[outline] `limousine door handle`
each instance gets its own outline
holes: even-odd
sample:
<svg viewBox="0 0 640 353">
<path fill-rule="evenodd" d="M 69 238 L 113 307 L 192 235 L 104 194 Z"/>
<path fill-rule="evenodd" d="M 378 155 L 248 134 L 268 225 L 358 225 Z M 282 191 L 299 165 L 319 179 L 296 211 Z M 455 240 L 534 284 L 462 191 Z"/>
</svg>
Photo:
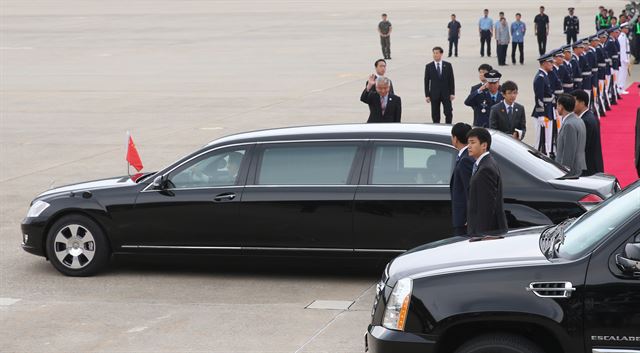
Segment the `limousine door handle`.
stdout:
<svg viewBox="0 0 640 353">
<path fill-rule="evenodd" d="M 233 200 L 236 196 L 236 194 L 234 193 L 222 193 L 224 194 L 220 194 L 214 197 L 214 201 L 218 202 L 223 201 L 229 201 Z"/>
</svg>

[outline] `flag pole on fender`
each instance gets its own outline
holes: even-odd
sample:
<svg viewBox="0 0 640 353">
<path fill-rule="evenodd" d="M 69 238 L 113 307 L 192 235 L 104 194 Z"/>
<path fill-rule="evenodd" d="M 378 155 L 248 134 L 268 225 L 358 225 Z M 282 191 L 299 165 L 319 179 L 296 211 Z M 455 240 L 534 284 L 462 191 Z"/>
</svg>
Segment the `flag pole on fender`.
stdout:
<svg viewBox="0 0 640 353">
<path fill-rule="evenodd" d="M 133 166 L 138 172 L 143 169 L 143 165 L 140 158 L 139 154 L 134 143 L 129 131 L 127 131 L 127 151 L 126 155 L 127 167 L 127 172 L 129 176 L 131 175 L 129 166 Z"/>
</svg>

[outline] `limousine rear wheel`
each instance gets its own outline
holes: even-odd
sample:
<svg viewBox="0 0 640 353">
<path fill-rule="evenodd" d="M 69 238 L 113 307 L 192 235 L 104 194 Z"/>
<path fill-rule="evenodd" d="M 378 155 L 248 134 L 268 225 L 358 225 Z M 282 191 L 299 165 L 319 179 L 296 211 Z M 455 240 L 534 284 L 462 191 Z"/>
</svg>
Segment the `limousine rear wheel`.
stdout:
<svg viewBox="0 0 640 353">
<path fill-rule="evenodd" d="M 544 353 L 539 347 L 524 337 L 510 334 L 488 334 L 479 336 L 465 343 L 460 348 L 456 349 L 456 353 Z"/>
<path fill-rule="evenodd" d="M 109 247 L 104 233 L 101 228 L 96 222 L 85 216 L 81 215 L 68 215 L 58 220 L 50 227 L 47 238 L 47 252 L 48 258 L 56 269 L 62 273 L 69 276 L 89 276 L 96 273 L 105 267 L 108 262 L 109 256 Z"/>
</svg>

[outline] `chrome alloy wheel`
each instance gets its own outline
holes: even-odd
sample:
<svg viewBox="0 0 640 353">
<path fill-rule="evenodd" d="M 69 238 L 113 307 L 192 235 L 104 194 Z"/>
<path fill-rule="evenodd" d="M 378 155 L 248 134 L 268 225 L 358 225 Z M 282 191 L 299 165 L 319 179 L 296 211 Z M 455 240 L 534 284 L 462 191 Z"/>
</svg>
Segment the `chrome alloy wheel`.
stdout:
<svg viewBox="0 0 640 353">
<path fill-rule="evenodd" d="M 71 269 L 82 269 L 91 262 L 94 257 L 96 249 L 94 237 L 88 229 L 78 224 L 69 224 L 61 229 L 56 235 L 54 239 L 54 247 L 55 255 L 60 262 L 65 266 Z"/>
</svg>

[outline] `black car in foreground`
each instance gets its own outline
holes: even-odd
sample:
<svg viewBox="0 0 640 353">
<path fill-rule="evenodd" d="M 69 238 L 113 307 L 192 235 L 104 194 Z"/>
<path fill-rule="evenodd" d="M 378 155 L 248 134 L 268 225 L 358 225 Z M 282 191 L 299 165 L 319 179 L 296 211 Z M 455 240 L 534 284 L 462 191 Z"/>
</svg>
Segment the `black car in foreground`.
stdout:
<svg viewBox="0 0 640 353">
<path fill-rule="evenodd" d="M 450 126 L 426 124 L 354 124 L 287 128 L 245 133 L 221 138 L 156 173 L 145 174 L 138 178 L 120 177 L 56 188 L 37 196 L 22 224 L 23 248 L 30 253 L 47 257 L 57 269 L 68 275 L 90 275 L 106 265 L 110 254 L 148 252 L 283 256 L 309 254 L 324 256 L 390 257 L 422 244 L 451 235 L 451 214 L 449 183 L 457 152 L 451 145 Z M 574 179 L 566 178 L 566 170 L 528 146 L 502 133 L 494 132 L 491 152 L 499 163 L 504 181 L 505 210 L 510 228 L 556 223 L 580 215 L 589 208 L 614 194 L 619 188 L 616 178 L 604 174 Z"/>
<path fill-rule="evenodd" d="M 567 220 L 555 226 L 535 227 L 510 232 L 501 237 L 470 238 L 457 237 L 439 241 L 416 248 L 396 258 L 389 263 L 377 288 L 371 323 L 365 337 L 365 344 L 372 353 L 393 352 L 414 353 L 584 353 L 640 353 L 640 180 L 579 218 Z"/>
</svg>

